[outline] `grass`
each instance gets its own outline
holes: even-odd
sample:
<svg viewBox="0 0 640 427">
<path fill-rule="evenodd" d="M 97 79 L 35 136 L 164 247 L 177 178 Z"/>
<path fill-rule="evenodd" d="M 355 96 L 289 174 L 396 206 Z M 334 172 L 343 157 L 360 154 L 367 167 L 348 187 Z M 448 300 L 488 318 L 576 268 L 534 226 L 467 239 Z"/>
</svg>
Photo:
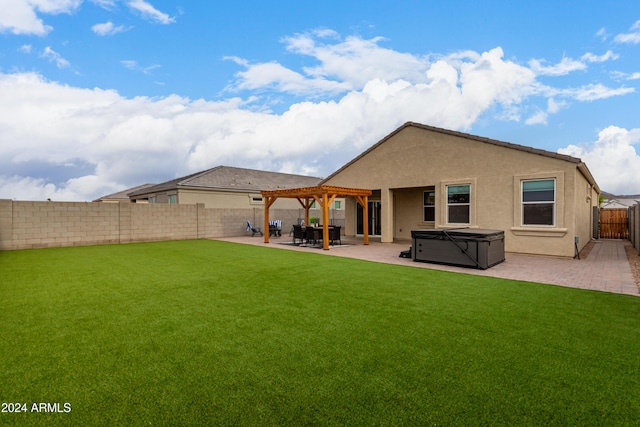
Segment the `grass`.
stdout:
<svg viewBox="0 0 640 427">
<path fill-rule="evenodd" d="M 302 425 L 635 425 L 640 417 L 640 299 L 636 297 L 377 263 L 306 253 L 212 241 L 175 242 L 0 252 L 0 402 L 26 402 L 27 413 L 0 413 L 0 424 L 31 425 Z M 70 403 L 70 413 L 31 413 L 32 403 Z"/>
</svg>

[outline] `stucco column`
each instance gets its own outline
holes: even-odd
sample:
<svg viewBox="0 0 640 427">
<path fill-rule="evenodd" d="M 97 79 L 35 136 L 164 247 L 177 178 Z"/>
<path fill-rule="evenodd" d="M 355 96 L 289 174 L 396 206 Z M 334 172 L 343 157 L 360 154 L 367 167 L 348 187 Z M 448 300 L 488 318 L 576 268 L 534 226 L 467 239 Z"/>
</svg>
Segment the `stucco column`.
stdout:
<svg viewBox="0 0 640 427">
<path fill-rule="evenodd" d="M 381 242 L 386 243 L 392 243 L 394 236 L 394 218 L 393 214 L 394 210 L 394 205 L 393 190 L 386 188 L 388 189 L 381 189 Z"/>
</svg>

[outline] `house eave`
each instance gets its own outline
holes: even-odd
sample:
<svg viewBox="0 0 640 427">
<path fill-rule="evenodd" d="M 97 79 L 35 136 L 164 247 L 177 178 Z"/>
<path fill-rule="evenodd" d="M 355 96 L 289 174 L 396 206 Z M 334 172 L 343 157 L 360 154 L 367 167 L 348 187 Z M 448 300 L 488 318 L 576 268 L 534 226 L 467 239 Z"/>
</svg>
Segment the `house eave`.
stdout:
<svg viewBox="0 0 640 427">
<path fill-rule="evenodd" d="M 601 194 L 601 190 L 585 163 L 584 164 L 581 160 L 578 165 L 578 169 L 585 177 L 589 183 L 589 184 L 593 186 L 594 190 L 599 194 Z"/>
</svg>

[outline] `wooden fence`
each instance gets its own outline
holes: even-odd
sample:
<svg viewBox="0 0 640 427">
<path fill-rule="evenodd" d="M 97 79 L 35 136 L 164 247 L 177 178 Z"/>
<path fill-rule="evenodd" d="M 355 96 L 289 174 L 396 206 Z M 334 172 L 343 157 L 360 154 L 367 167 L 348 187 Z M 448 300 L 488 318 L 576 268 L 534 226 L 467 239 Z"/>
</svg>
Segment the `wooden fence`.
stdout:
<svg viewBox="0 0 640 427">
<path fill-rule="evenodd" d="M 629 218 L 628 216 L 629 208 L 618 208 L 614 209 L 600 209 L 600 238 L 615 239 L 629 239 Z"/>
</svg>

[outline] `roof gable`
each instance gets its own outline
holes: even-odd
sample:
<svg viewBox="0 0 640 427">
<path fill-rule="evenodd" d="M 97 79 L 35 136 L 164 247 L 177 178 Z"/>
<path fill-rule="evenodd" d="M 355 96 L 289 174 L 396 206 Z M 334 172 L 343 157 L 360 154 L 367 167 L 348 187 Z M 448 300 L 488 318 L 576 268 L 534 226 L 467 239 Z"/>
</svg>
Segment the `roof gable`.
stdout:
<svg viewBox="0 0 640 427">
<path fill-rule="evenodd" d="M 406 122 L 406 123 L 386 136 L 381 140 L 373 145 L 326 178 L 322 180 L 321 184 L 324 184 L 375 149 L 384 144 L 396 135 L 408 128 L 413 127 L 424 130 L 453 136 L 492 145 L 506 148 L 565 161 L 578 165 L 582 163 L 580 159 L 570 156 L 535 148 L 492 139 L 469 134 L 412 122 Z"/>
</svg>

